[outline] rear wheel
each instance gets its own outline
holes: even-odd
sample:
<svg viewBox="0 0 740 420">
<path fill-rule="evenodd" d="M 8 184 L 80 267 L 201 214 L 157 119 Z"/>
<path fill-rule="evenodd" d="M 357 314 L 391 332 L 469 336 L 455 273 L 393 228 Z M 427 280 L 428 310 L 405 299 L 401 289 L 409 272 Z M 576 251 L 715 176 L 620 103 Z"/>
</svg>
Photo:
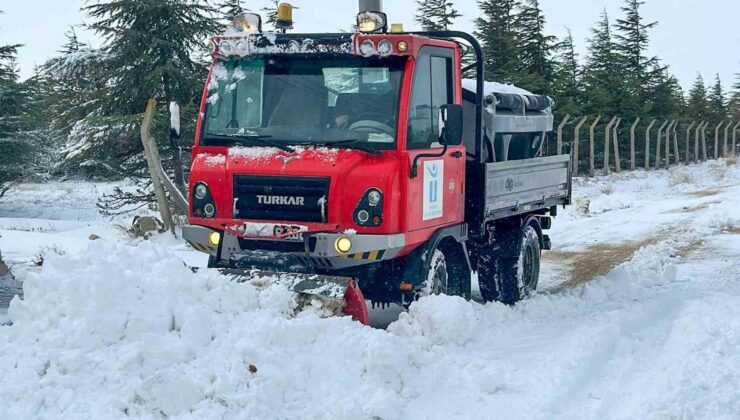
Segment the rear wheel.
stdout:
<svg viewBox="0 0 740 420">
<path fill-rule="evenodd" d="M 539 277 L 541 250 L 539 237 L 536 229 L 531 223 L 522 228 L 511 228 L 510 232 L 503 232 L 502 235 L 514 235 L 519 236 L 508 241 L 503 237 L 493 244 L 481 247 L 479 251 L 478 262 L 478 276 L 481 294 L 485 302 L 498 301 L 508 304 L 513 304 L 532 294 L 537 288 Z"/>
</svg>

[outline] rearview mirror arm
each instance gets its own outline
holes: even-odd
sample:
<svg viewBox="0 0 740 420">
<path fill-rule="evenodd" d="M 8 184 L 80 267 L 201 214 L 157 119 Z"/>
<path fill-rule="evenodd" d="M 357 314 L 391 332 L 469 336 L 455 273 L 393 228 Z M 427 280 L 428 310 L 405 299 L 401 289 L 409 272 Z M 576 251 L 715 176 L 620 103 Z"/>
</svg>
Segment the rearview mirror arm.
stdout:
<svg viewBox="0 0 740 420">
<path fill-rule="evenodd" d="M 410 173 L 410 179 L 415 179 L 418 175 L 418 161 L 423 158 L 433 158 L 442 157 L 446 155 L 448 148 L 447 142 L 444 142 L 442 151 L 438 153 L 428 154 L 420 154 L 415 157 L 413 161 Z"/>
</svg>

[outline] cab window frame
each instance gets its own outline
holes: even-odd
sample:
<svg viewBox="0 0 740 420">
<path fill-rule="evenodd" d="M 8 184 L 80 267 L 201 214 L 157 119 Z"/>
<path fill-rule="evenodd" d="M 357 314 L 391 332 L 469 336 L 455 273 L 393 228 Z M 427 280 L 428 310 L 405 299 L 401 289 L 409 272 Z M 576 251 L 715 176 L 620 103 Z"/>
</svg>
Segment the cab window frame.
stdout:
<svg viewBox="0 0 740 420">
<path fill-rule="evenodd" d="M 454 49 L 450 48 L 433 46 L 424 46 L 420 50 L 416 60 L 409 99 L 406 145 L 406 150 L 424 150 L 441 148 L 438 138 L 439 122 L 439 109 L 441 105 L 454 104 Z M 446 64 L 444 71 L 444 81 L 439 81 L 439 63 Z M 440 86 L 444 86 L 447 97 L 438 101 L 437 97 L 441 91 Z"/>
</svg>

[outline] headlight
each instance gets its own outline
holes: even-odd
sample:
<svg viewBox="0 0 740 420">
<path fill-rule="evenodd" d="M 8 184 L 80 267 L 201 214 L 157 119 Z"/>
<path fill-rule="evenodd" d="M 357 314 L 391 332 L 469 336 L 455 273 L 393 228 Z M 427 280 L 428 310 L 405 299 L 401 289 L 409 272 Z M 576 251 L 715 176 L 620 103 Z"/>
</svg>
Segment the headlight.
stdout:
<svg viewBox="0 0 740 420">
<path fill-rule="evenodd" d="M 360 45 L 360 52 L 363 56 L 368 57 L 369 57 L 375 54 L 376 52 L 374 43 L 370 40 L 364 40 Z"/>
<path fill-rule="evenodd" d="M 391 54 L 393 50 L 393 46 L 391 42 L 389 40 L 383 39 L 378 45 L 378 51 L 381 56 L 387 56 Z"/>
<path fill-rule="evenodd" d="M 379 203 L 382 198 L 382 193 L 378 190 L 371 190 L 368 194 L 368 201 L 371 206 L 375 206 Z"/>
<path fill-rule="evenodd" d="M 234 51 L 234 46 L 232 42 L 227 40 L 223 40 L 219 45 L 219 50 L 222 55 L 227 56 L 231 55 Z"/>
<path fill-rule="evenodd" d="M 207 187 L 203 184 L 197 184 L 195 188 L 195 197 L 198 199 L 204 199 L 208 193 L 208 191 Z"/>
<path fill-rule="evenodd" d="M 367 223 L 370 218 L 369 212 L 366 210 L 360 210 L 357 214 L 357 218 L 360 223 L 363 224 Z"/>
<path fill-rule="evenodd" d="M 205 216 L 210 218 L 214 216 L 216 211 L 215 207 L 213 204 L 209 203 L 203 207 L 203 209 Z"/>
<path fill-rule="evenodd" d="M 374 187 L 367 190 L 363 195 L 354 212 L 353 218 L 356 225 L 363 227 L 367 227 L 376 228 L 383 224 L 383 216 L 384 198 L 380 189 Z"/>
<path fill-rule="evenodd" d="M 339 237 L 335 242 L 335 248 L 337 252 L 344 254 L 348 253 L 351 249 L 352 248 L 352 244 L 351 240 L 347 237 Z"/>
<path fill-rule="evenodd" d="M 236 52 L 239 56 L 245 56 L 247 55 L 249 51 L 247 43 L 243 41 L 238 41 L 235 46 Z"/>
</svg>

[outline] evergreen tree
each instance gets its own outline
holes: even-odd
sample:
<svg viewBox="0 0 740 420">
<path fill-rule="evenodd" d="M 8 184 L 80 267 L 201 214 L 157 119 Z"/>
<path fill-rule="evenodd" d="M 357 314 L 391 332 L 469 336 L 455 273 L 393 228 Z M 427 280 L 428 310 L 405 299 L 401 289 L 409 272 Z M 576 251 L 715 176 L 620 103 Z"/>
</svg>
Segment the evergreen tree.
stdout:
<svg viewBox="0 0 740 420">
<path fill-rule="evenodd" d="M 707 97 L 707 90 L 702 76 L 699 73 L 689 93 L 689 97 L 687 105 L 686 114 L 689 119 L 698 121 L 703 120 L 707 120 L 712 118 L 712 114 L 709 101 Z"/>
<path fill-rule="evenodd" d="M 22 45 L 0 45 L 0 157 L 0 191 L 4 191 L 8 183 L 17 179 L 24 175 L 22 162 L 30 155 L 31 148 L 27 139 L 23 132 L 22 117 L 27 110 L 25 100 L 27 96 L 23 85 L 19 81 L 19 75 L 16 60 L 17 49 Z"/>
<path fill-rule="evenodd" d="M 515 29 L 517 36 L 517 53 L 518 63 L 516 83 L 526 89 L 538 93 L 546 93 L 554 76 L 554 69 L 551 57 L 555 48 L 556 37 L 545 35 L 545 17 L 539 5 L 539 0 L 525 0 L 518 7 L 518 12 L 514 21 Z"/>
<path fill-rule="evenodd" d="M 710 111 L 715 121 L 720 121 L 726 119 L 729 113 L 723 87 L 721 81 L 719 74 L 716 74 L 715 82 L 708 96 Z"/>
<path fill-rule="evenodd" d="M 615 48 L 611 27 L 607 12 L 603 11 L 601 20 L 597 24 L 596 28 L 592 29 L 592 36 L 589 40 L 589 54 L 584 73 L 584 85 L 586 94 L 587 112 L 594 114 L 599 114 L 607 116 L 622 115 L 622 81 L 621 73 L 622 63 L 620 57 Z"/>
<path fill-rule="evenodd" d="M 624 65 L 625 71 L 629 73 L 630 77 L 640 81 L 643 86 L 650 73 L 657 67 L 658 61 L 657 57 L 647 57 L 646 55 L 649 44 L 649 30 L 657 26 L 658 22 L 644 23 L 643 19 L 640 13 L 639 9 L 646 2 L 638 0 L 625 0 L 625 5 L 621 9 L 625 14 L 625 18 L 616 20 L 615 48 L 624 58 Z"/>
<path fill-rule="evenodd" d="M 243 14 L 249 10 L 243 7 L 242 6 L 242 0 L 224 0 L 216 7 L 223 12 L 223 17 L 228 21 L 232 21 L 235 17 Z"/>
<path fill-rule="evenodd" d="M 108 55 L 107 68 L 110 73 L 110 79 L 115 80 L 109 99 L 110 111 L 127 115 L 140 113 L 149 98 L 155 98 L 165 103 L 172 101 L 188 103 L 198 96 L 206 69 L 204 63 L 195 58 L 195 53 L 205 51 L 207 36 L 215 34 L 220 27 L 213 17 L 215 10 L 206 4 L 205 0 L 161 0 L 154 2 L 147 0 L 99 0 L 95 3 L 82 8 L 94 22 L 89 26 L 105 39 L 104 52 Z"/>
<path fill-rule="evenodd" d="M 476 31 L 475 35 L 482 45 L 486 69 L 485 80 L 507 83 L 512 83 L 516 80 L 518 64 L 517 59 L 517 36 L 514 25 L 516 0 L 477 0 L 482 15 L 475 20 Z"/>
<path fill-rule="evenodd" d="M 554 96 L 557 103 L 556 112 L 559 116 L 567 114 L 576 115 L 582 115 L 581 70 L 578 63 L 578 56 L 576 52 L 573 37 L 569 28 L 565 39 L 556 45 L 555 71 L 551 94 Z"/>
<path fill-rule="evenodd" d="M 650 110 L 650 117 L 661 119 L 679 118 L 684 112 L 685 105 L 683 91 L 675 76 L 669 73 L 667 68 L 656 63 L 656 68 L 651 70 L 654 75 L 651 79 L 653 81 L 645 92 L 646 104 Z"/>
<path fill-rule="evenodd" d="M 730 106 L 729 104 L 730 112 L 730 117 L 736 121 L 740 121 L 740 72 L 734 76 L 736 76 L 736 81 L 733 87 L 733 92 L 730 99 Z"/>
<path fill-rule="evenodd" d="M 75 30 L 74 26 L 70 26 L 68 30 L 65 34 L 66 42 L 62 45 L 62 49 L 58 53 L 65 54 L 69 54 L 78 52 L 84 48 L 88 46 L 81 42 L 78 37 Z"/>
<path fill-rule="evenodd" d="M 417 12 L 415 16 L 415 21 L 421 26 L 424 31 L 442 31 L 449 30 L 452 26 L 457 18 L 462 15 L 454 8 L 454 4 L 448 0 L 416 0 L 417 6 Z"/>
<path fill-rule="evenodd" d="M 263 14 L 266 18 L 265 23 L 268 25 L 272 26 L 273 30 L 277 29 L 275 26 L 277 19 L 279 0 L 270 0 L 270 5 L 260 9 Z"/>
</svg>

